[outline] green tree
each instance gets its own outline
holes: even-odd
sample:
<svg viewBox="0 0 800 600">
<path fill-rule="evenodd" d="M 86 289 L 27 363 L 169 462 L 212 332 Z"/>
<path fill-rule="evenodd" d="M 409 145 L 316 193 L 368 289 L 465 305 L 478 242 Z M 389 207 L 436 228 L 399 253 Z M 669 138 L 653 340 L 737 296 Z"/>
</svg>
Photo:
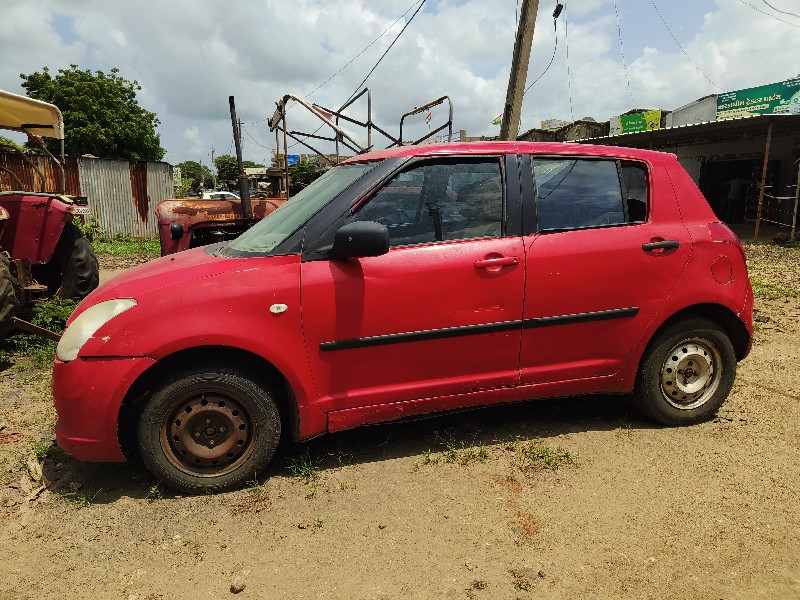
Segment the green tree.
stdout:
<svg viewBox="0 0 800 600">
<path fill-rule="evenodd" d="M 9 146 L 18 149 L 22 150 L 23 148 L 18 144 L 12 140 L 3 136 L 0 136 L 0 146 Z"/>
<path fill-rule="evenodd" d="M 213 175 L 208 166 L 203 165 L 196 161 L 185 161 L 177 165 L 181 170 L 181 176 L 183 180 L 190 179 L 193 181 L 193 186 L 199 186 L 201 185 L 206 188 L 211 188 L 213 185 Z"/>
<path fill-rule="evenodd" d="M 316 179 L 322 174 L 316 167 L 308 163 L 297 163 L 289 167 L 290 185 L 292 194 L 296 193 L 300 190 L 308 185 Z"/>
<path fill-rule="evenodd" d="M 238 180 L 238 170 L 237 159 L 233 156 L 226 154 L 215 157 L 214 162 L 217 171 L 218 181 L 235 182 Z"/>
<path fill-rule="evenodd" d="M 246 168 L 264 168 L 264 164 L 262 164 L 247 160 L 243 160 L 243 167 Z"/>
<path fill-rule="evenodd" d="M 165 153 L 155 129 L 160 123 L 155 114 L 140 107 L 135 95 L 141 88 L 137 81 L 129 81 L 118 75 L 119 70 L 115 68 L 108 74 L 101 71 L 79 70 L 77 65 L 71 65 L 69 69 L 60 69 L 54 77 L 45 66 L 42 71 L 29 74 L 20 74 L 27 96 L 54 104 L 62 111 L 65 124 L 65 151 L 68 155 L 77 156 L 88 153 L 101 157 L 129 160 L 161 160 Z M 56 140 L 48 140 L 49 149 L 56 154 L 59 150 Z"/>
</svg>

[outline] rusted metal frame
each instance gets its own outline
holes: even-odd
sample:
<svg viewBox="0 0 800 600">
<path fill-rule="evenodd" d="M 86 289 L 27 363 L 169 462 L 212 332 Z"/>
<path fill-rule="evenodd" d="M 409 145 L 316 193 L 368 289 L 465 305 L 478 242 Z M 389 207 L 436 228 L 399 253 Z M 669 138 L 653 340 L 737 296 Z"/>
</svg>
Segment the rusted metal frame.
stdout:
<svg viewBox="0 0 800 600">
<path fill-rule="evenodd" d="M 759 196 L 753 242 L 757 242 L 759 234 L 761 219 L 768 166 L 774 121 L 772 117 L 770 117 L 763 163 L 762 170 L 762 174 L 760 186 Z"/>
<path fill-rule="evenodd" d="M 295 130 L 287 132 L 289 136 L 303 136 L 306 138 L 310 138 L 317 139 L 325 141 L 335 142 L 336 138 L 332 137 L 322 136 L 314 134 L 311 134 L 299 131 L 293 131 Z"/>
<path fill-rule="evenodd" d="M 18 148 L 14 147 L 14 150 L 19 154 L 23 161 L 29 165 L 38 175 L 40 179 L 41 185 L 40 192 L 45 192 L 46 186 L 46 181 L 43 173 L 39 167 L 32 161 L 28 157 L 23 151 Z M 25 191 L 23 188 L 19 191 Z"/>
<path fill-rule="evenodd" d="M 53 341 L 60 341 L 61 335 L 50 330 L 38 326 L 17 317 L 12 317 L 12 323 L 16 328 Z"/>
<path fill-rule="evenodd" d="M 371 113 L 372 105 L 371 92 L 370 88 L 366 87 L 349 99 L 336 113 L 336 125 L 338 126 L 340 117 L 355 123 L 355 121 L 347 117 L 342 117 L 341 112 L 353 104 L 358 99 L 366 93 L 367 95 L 367 146 L 366 151 L 372 148 L 371 136 L 372 130 L 372 124 Z M 339 147 L 339 141 L 337 138 L 336 145 L 337 162 L 340 158 Z"/>
<path fill-rule="evenodd" d="M 282 111 L 283 119 L 283 126 L 284 150 L 284 168 L 285 178 L 286 192 L 287 202 L 290 198 L 289 167 L 288 162 L 288 147 L 286 127 L 286 116 L 285 105 Z"/>
<path fill-rule="evenodd" d="M 337 164 L 336 161 L 331 160 L 330 158 L 312 146 L 306 143 L 294 134 L 303 135 L 307 137 L 311 137 L 328 141 L 333 141 L 333 138 L 325 138 L 325 137 L 307 134 L 300 132 L 288 132 L 287 135 L 293 139 L 298 143 L 312 151 L 333 165 Z M 280 128 L 276 129 L 276 137 L 278 131 Z"/>
<path fill-rule="evenodd" d="M 284 134 L 286 129 L 285 118 L 286 118 L 285 111 L 286 104 L 289 100 L 293 100 L 302 105 L 335 131 L 339 135 L 346 139 L 359 148 L 361 152 L 367 151 L 360 144 L 326 116 L 312 104 L 308 102 L 304 99 L 294 94 L 286 94 L 277 105 L 276 111 L 270 119 L 269 124 L 271 130 L 275 129 L 283 120 Z"/>
<path fill-rule="evenodd" d="M 791 230 L 790 237 L 790 243 L 794 243 L 796 240 L 796 229 L 798 209 L 798 202 L 800 199 L 800 158 L 797 162 L 798 166 L 798 171 L 794 201 L 793 213 Z"/>
<path fill-rule="evenodd" d="M 430 132 L 421 138 L 415 141 L 411 142 L 411 145 L 416 145 L 427 139 L 434 136 L 440 131 L 448 127 L 446 123 L 438 128 Z"/>
<path fill-rule="evenodd" d="M 441 104 L 446 100 L 449 106 L 449 113 L 448 120 L 443 126 L 436 130 L 437 132 L 446 127 L 449 127 L 448 138 L 448 142 L 452 141 L 453 106 L 452 101 L 448 96 L 443 96 L 437 99 L 419 107 L 415 107 L 413 110 L 402 115 L 400 122 L 400 133 L 397 145 L 403 145 L 403 124 L 406 117 L 414 116 Z M 422 138 L 423 140 L 428 138 Z"/>
<path fill-rule="evenodd" d="M 6 172 L 7 173 L 14 179 L 16 183 L 19 187 L 18 190 L 23 190 L 24 186 L 24 185 L 17 175 L 13 171 L 9 169 L 4 167 L 0 167 L 0 171 Z"/>
</svg>

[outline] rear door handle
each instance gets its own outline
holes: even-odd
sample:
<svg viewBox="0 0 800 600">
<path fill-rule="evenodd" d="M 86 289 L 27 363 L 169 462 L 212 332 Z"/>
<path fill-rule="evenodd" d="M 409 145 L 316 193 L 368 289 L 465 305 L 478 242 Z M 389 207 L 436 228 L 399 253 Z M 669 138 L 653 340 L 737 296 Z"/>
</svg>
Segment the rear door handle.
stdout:
<svg viewBox="0 0 800 600">
<path fill-rule="evenodd" d="M 500 257 L 496 258 L 491 258 L 475 261 L 474 266 L 477 269 L 496 269 L 505 266 L 518 265 L 519 261 L 518 257 Z"/>
<path fill-rule="evenodd" d="M 660 250 L 675 249 L 680 247 L 680 242 L 677 240 L 665 240 L 663 241 L 646 243 L 642 245 L 642 249 L 647 252 L 656 250 Z"/>
</svg>

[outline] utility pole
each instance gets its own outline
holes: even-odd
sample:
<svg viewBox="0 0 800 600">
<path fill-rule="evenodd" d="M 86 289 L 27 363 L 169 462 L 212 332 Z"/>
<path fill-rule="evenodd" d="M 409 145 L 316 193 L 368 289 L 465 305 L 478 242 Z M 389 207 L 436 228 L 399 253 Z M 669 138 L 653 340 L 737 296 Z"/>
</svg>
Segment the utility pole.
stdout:
<svg viewBox="0 0 800 600">
<path fill-rule="evenodd" d="M 235 146 L 237 155 L 238 179 L 238 186 L 242 203 L 243 216 L 247 219 L 252 218 L 252 208 L 247 177 L 244 171 L 242 157 L 241 134 L 241 128 L 240 123 L 237 119 L 236 114 L 234 97 L 229 95 L 229 103 Z"/>
<path fill-rule="evenodd" d="M 213 186 L 216 191 L 217 187 L 217 181 L 216 170 L 215 172 L 216 167 L 214 162 L 215 154 L 215 149 L 216 148 L 212 147 L 211 152 L 211 163 L 213 182 Z"/>
<path fill-rule="evenodd" d="M 522 103 L 525 87 L 539 0 L 523 0 L 521 13 L 517 31 L 506 99 L 501 125 L 500 139 L 510 141 L 516 140 L 520 123 Z"/>
</svg>

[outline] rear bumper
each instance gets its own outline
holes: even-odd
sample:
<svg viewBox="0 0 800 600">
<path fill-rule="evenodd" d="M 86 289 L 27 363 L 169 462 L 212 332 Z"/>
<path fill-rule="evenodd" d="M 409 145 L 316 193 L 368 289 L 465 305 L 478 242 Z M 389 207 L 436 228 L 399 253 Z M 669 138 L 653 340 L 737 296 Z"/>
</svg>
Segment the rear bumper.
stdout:
<svg viewBox="0 0 800 600">
<path fill-rule="evenodd" d="M 56 429 L 57 442 L 62 449 L 80 461 L 119 462 L 125 461 L 118 439 L 118 414 L 126 394 L 135 380 L 156 361 L 148 358 L 108 358 L 87 360 L 79 358 L 66 364 L 56 359 L 53 371 L 52 389 L 55 407 L 58 414 Z"/>
</svg>

